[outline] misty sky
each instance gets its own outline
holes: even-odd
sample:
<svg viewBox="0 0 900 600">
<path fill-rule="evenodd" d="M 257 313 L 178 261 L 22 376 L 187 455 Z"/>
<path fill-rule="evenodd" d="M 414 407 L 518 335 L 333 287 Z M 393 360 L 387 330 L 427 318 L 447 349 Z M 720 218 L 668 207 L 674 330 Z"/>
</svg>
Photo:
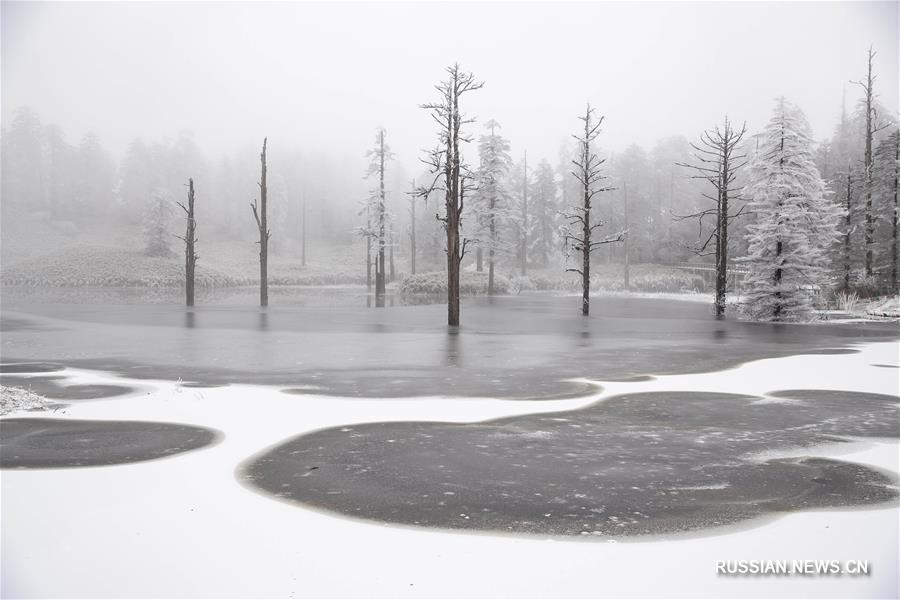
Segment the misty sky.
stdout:
<svg viewBox="0 0 900 600">
<path fill-rule="evenodd" d="M 328 3 L 2 3 L 2 117 L 5 124 L 16 107 L 30 104 L 45 122 L 60 123 L 72 143 L 90 129 L 116 155 L 136 136 L 153 138 L 189 130 L 211 159 L 269 136 L 273 153 L 282 145 L 361 162 L 379 124 L 387 128 L 390 143 L 407 169 L 419 170 L 420 149 L 434 145 L 434 126 L 418 104 L 431 100 L 446 65 L 456 60 L 486 83 L 483 89 L 466 97 L 464 107 L 481 120 L 498 119 L 518 159 L 522 151 L 556 162 L 560 144 L 578 125 L 576 117 L 589 99 L 606 118 L 601 145 L 616 150 L 635 142 L 650 148 L 658 138 L 678 133 L 693 138 L 727 113 L 756 132 L 769 116 L 775 95 L 784 94 L 806 111 L 818 139 L 829 135 L 838 118 L 843 90 L 851 107 L 860 91 L 847 81 L 864 77 L 866 48 L 875 45 L 879 99 L 896 115 L 898 103 L 898 2 L 772 3 Z"/>
</svg>

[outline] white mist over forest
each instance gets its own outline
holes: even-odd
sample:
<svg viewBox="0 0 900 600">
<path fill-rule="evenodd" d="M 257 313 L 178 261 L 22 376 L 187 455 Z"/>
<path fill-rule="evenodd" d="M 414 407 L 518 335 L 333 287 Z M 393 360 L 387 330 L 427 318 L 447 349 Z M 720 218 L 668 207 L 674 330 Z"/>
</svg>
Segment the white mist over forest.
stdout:
<svg viewBox="0 0 900 600">
<path fill-rule="evenodd" d="M 874 49 L 873 145 L 887 136 L 898 111 L 898 6 L 891 2 L 716 3 L 318 2 L 276 3 L 4 3 L 2 9 L 3 281 L 36 284 L 59 280 L 50 274 L 73 269 L 73 252 L 82 264 L 107 265 L 74 280 L 101 285 L 176 285 L 188 179 L 195 181 L 200 285 L 251 285 L 255 282 L 258 229 L 248 205 L 259 196 L 261 144 L 267 139 L 268 207 L 274 282 L 286 284 L 372 282 L 372 229 L 363 216 L 378 178 L 364 178 L 377 131 L 383 130 L 390 155 L 383 172 L 391 283 L 418 272 L 446 270 L 440 189 L 409 204 L 412 190 L 435 180 L 424 160 L 438 141 L 434 119 L 421 105 L 435 101 L 447 67 L 456 63 L 484 86 L 463 100 L 462 160 L 475 171 L 484 159 L 478 147 L 491 122 L 502 146 L 504 207 L 496 243 L 498 271 L 508 277 L 531 268 L 550 279 L 524 284 L 555 288 L 568 267 L 564 215 L 580 192 L 571 172 L 585 103 L 603 120 L 591 147 L 604 162 L 600 172 L 610 190 L 597 196 L 594 218 L 606 224 L 606 235 L 629 230 L 622 243 L 598 249 L 591 261 L 624 266 L 624 288 L 630 288 L 629 265 L 703 262 L 710 222 L 680 218 L 708 210 L 709 181 L 695 178 L 695 145 L 705 132 L 728 121 L 744 133 L 734 156 L 744 159 L 757 150 L 778 97 L 800 110 L 827 198 L 837 204 L 844 164 L 863 169 L 864 123 L 860 82 L 867 75 L 867 50 Z M 851 267 L 869 278 L 885 271 L 891 232 L 881 217 L 861 243 L 877 256 L 854 250 Z M 463 269 L 484 269 L 484 211 L 473 204 L 461 217 L 461 233 L 480 248 L 464 257 Z M 748 218 L 736 219 L 727 243 L 732 261 L 749 253 Z M 124 247 L 168 260 L 117 264 L 106 249 Z M 861 214 L 854 200 L 854 223 L 890 212 L 886 195 Z M 749 168 L 735 172 L 733 207 L 742 210 Z M 703 283 L 674 276 L 668 287 L 702 289 Z M 62 253 L 67 261 L 18 264 Z"/>
</svg>

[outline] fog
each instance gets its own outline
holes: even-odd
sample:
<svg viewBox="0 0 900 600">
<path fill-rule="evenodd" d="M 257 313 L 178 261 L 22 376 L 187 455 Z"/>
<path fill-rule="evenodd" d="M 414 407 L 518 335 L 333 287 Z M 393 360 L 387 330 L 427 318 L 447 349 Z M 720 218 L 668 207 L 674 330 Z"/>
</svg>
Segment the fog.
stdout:
<svg viewBox="0 0 900 600">
<path fill-rule="evenodd" d="M 650 148 L 657 139 L 679 133 L 691 139 L 727 114 L 755 131 L 766 122 L 775 96 L 785 95 L 806 112 L 817 139 L 830 135 L 840 113 L 842 93 L 852 107 L 859 93 L 848 81 L 863 77 L 866 48 L 876 47 L 880 102 L 894 115 L 898 105 L 898 6 L 897 2 L 771 3 L 373 3 L 3 3 L 2 13 L 2 119 L 7 125 L 15 108 L 28 104 L 47 122 L 59 124 L 72 140 L 91 130 L 118 159 L 135 136 L 150 139 L 191 131 L 202 151 L 212 158 L 270 137 L 273 153 L 290 146 L 348 161 L 348 176 L 357 176 L 376 126 L 385 126 L 398 160 L 409 171 L 419 170 L 420 150 L 434 145 L 434 128 L 419 104 L 431 100 L 446 65 L 456 61 L 486 83 L 482 90 L 466 98 L 466 111 L 481 120 L 498 119 L 516 157 L 524 150 L 555 162 L 561 142 L 577 127 L 576 117 L 589 100 L 607 117 L 600 143 L 613 151 L 635 143 Z"/>
<path fill-rule="evenodd" d="M 814 141 L 806 146 L 831 203 L 853 204 L 851 266 L 865 278 L 889 272 L 890 243 L 887 144 L 898 113 L 898 6 L 897 2 L 709 3 L 330 2 L 324 3 L 155 2 L 55 3 L 2 3 L 2 281 L 4 285 L 180 288 L 184 283 L 182 203 L 189 177 L 196 182 L 200 288 L 249 287 L 259 282 L 259 231 L 247 204 L 259 196 L 261 143 L 268 138 L 268 203 L 273 285 L 372 285 L 372 243 L 389 248 L 389 282 L 399 291 L 410 275 L 426 275 L 415 284 L 430 291 L 430 275 L 447 269 L 444 201 L 435 194 L 410 206 L 411 179 L 428 182 L 423 152 L 437 145 L 438 125 L 421 104 L 438 101 L 437 86 L 455 61 L 485 86 L 461 98 L 471 144 L 463 144 L 463 158 L 477 178 L 474 200 L 460 218 L 462 237 L 477 247 L 460 265 L 480 277 L 495 266 L 509 288 L 569 289 L 572 274 L 563 267 L 572 259 L 565 214 L 583 193 L 571 173 L 574 142 L 587 101 L 605 118 L 593 147 L 606 161 L 600 174 L 612 189 L 598 196 L 593 218 L 606 236 L 627 230 L 616 243 L 596 249 L 590 260 L 604 265 L 603 286 L 634 287 L 628 264 L 642 265 L 644 290 L 702 290 L 710 284 L 676 266 L 689 261 L 709 262 L 710 222 L 675 218 L 709 211 L 710 182 L 692 178 L 690 141 L 726 119 L 747 130 L 735 157 L 753 153 L 781 95 L 806 114 Z M 875 116 L 867 139 L 877 154 L 874 204 L 861 195 L 840 199 L 848 164 L 857 180 L 865 170 L 866 120 L 860 104 L 869 48 L 874 48 Z M 378 177 L 365 179 L 377 128 L 383 128 L 394 159 L 386 161 L 384 211 L 371 203 Z M 500 122 L 494 189 L 486 185 L 483 142 L 489 120 Z M 727 240 L 733 259 L 747 256 L 749 218 L 736 219 Z M 388 219 L 377 237 L 365 211 Z M 734 193 L 748 183 L 746 169 L 734 172 Z M 734 194 L 732 208 L 740 212 L 746 199 Z M 850 264 L 829 248 L 831 264 Z M 489 267 L 477 256 L 497 251 Z M 861 224 L 879 223 L 862 238 Z"/>
</svg>

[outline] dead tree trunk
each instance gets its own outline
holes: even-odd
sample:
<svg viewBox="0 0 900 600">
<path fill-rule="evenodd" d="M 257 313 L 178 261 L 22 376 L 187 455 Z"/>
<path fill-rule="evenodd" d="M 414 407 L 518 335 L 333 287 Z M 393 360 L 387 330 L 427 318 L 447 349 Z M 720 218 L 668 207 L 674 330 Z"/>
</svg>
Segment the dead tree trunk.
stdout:
<svg viewBox="0 0 900 600">
<path fill-rule="evenodd" d="M 196 225 L 194 209 L 194 183 L 192 178 L 189 178 L 188 187 L 187 207 L 183 203 L 178 203 L 185 212 L 186 216 L 186 231 L 185 236 L 180 238 L 185 242 L 185 284 L 186 306 L 194 306 L 195 292 L 195 269 L 197 258 L 195 247 L 197 241 L 196 234 Z"/>
<path fill-rule="evenodd" d="M 464 205 L 464 167 L 460 154 L 460 144 L 470 140 L 461 133 L 462 126 L 473 121 L 465 118 L 460 109 L 460 98 L 464 93 L 480 89 L 484 83 L 477 82 L 471 73 L 460 72 L 459 65 L 455 64 L 447 69 L 450 78 L 436 86 L 441 98 L 437 103 L 421 105 L 425 109 L 430 110 L 433 118 L 439 125 L 439 146 L 429 154 L 428 162 L 436 176 L 432 189 L 439 178 L 443 177 L 443 188 L 445 192 L 445 216 L 440 219 L 444 224 L 447 237 L 446 253 L 447 259 L 448 326 L 458 326 L 460 322 L 459 298 L 460 282 L 460 265 L 465 253 L 467 241 L 461 239 L 460 228 Z"/>
<path fill-rule="evenodd" d="M 893 134 L 894 144 L 894 165 L 892 183 L 893 197 L 892 231 L 891 254 L 892 258 L 891 277 L 891 288 L 894 294 L 900 293 L 900 287 L 898 287 L 898 220 L 900 220 L 900 205 L 898 205 L 898 184 L 900 184 L 900 131 Z"/>
<path fill-rule="evenodd" d="M 852 262 L 852 252 L 851 237 L 853 228 L 852 223 L 852 173 L 851 166 L 848 164 L 846 176 L 846 182 L 844 202 L 844 208 L 847 210 L 844 216 L 845 226 L 842 242 L 843 274 L 843 290 L 849 291 L 851 282 Z"/>
<path fill-rule="evenodd" d="M 306 267 L 307 232 L 307 204 L 306 195 L 302 195 L 301 212 L 301 265 Z"/>
<path fill-rule="evenodd" d="M 864 264 L 865 274 L 867 278 L 872 276 L 874 271 L 875 217 L 872 204 L 873 188 L 872 174 L 873 158 L 872 148 L 875 129 L 875 101 L 874 84 L 875 78 L 872 69 L 875 52 L 871 47 L 868 51 L 867 68 L 867 74 L 865 82 L 855 82 L 863 88 L 864 95 L 865 117 L 865 133 L 863 187 L 864 205 Z"/>
<path fill-rule="evenodd" d="M 416 255 L 417 251 L 416 238 L 416 211 L 415 207 L 417 198 L 415 181 L 413 178 L 412 183 L 412 192 L 410 195 L 410 251 L 410 270 L 412 275 L 416 275 Z"/>
<path fill-rule="evenodd" d="M 594 231 L 605 224 L 601 221 L 593 224 L 591 214 L 593 197 L 598 193 L 615 189 L 610 187 L 600 187 L 601 181 L 606 178 L 599 169 L 606 159 L 601 160 L 592 148 L 592 144 L 599 134 L 599 130 L 604 118 L 601 116 L 595 124 L 593 120 L 593 110 L 588 103 L 584 117 L 578 117 L 584 122 L 583 136 L 574 136 L 579 143 L 579 159 L 571 161 L 576 168 L 571 173 L 581 184 L 582 190 L 580 206 L 574 206 L 562 215 L 568 224 L 563 235 L 568 256 L 570 249 L 581 254 L 581 268 L 567 268 L 566 271 L 580 273 L 582 280 L 582 315 L 588 316 L 590 303 L 590 262 L 591 252 L 602 245 L 622 241 L 627 233 L 623 231 L 608 239 L 592 240 Z"/>
<path fill-rule="evenodd" d="M 266 160 L 267 138 L 264 138 L 261 155 L 261 178 L 259 183 L 260 193 L 259 203 L 255 199 L 250 205 L 259 231 L 260 283 L 260 306 L 264 307 L 268 305 L 268 285 L 267 278 L 268 244 L 270 237 L 270 232 L 267 226 L 267 169 Z"/>
<path fill-rule="evenodd" d="M 527 184 L 528 180 L 527 171 L 527 152 L 523 159 L 522 203 L 521 208 L 521 275 L 525 277 L 527 269 L 527 249 L 528 237 Z"/>
<path fill-rule="evenodd" d="M 623 241 L 624 265 L 623 270 L 624 284 L 624 288 L 627 292 L 630 288 L 630 254 L 629 252 L 630 236 L 626 235 Z M 629 207 L 628 198 L 627 181 L 623 181 L 623 215 L 624 227 L 626 231 L 629 229 Z"/>
<path fill-rule="evenodd" d="M 738 198 L 738 192 L 735 182 L 738 170 L 746 164 L 745 155 L 735 155 L 736 150 L 746 131 L 746 125 L 739 131 L 735 130 L 726 115 L 723 128 L 716 127 L 701 134 L 700 145 L 692 143 L 694 164 L 675 163 L 680 166 L 692 169 L 698 173 L 691 178 L 706 180 L 713 186 L 715 196 L 704 193 L 704 197 L 713 202 L 715 206 L 690 215 L 674 216 L 677 221 L 696 217 L 699 224 L 698 246 L 691 249 L 699 256 L 714 254 L 716 270 L 715 283 L 715 313 L 718 318 L 724 316 L 726 305 L 727 271 L 728 259 L 728 229 L 730 222 L 743 213 L 743 207 L 734 214 L 730 214 L 729 202 L 731 198 Z M 714 217 L 715 226 L 709 236 L 704 240 L 703 218 L 708 216 Z M 714 240 L 713 252 L 706 251 Z"/>
<path fill-rule="evenodd" d="M 367 290 L 371 292 L 372 286 L 372 235 L 366 235 L 366 274 Z M 371 232 L 372 228 L 371 211 L 369 206 L 367 203 L 366 210 L 366 231 Z"/>
</svg>

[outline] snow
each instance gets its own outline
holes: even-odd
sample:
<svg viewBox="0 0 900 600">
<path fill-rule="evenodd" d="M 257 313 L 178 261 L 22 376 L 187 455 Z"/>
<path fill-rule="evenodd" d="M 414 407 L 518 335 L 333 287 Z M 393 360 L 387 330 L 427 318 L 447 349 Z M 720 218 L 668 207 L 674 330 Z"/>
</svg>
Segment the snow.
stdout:
<svg viewBox="0 0 900 600">
<path fill-rule="evenodd" d="M 44 410 L 52 406 L 52 403 L 46 399 L 34 393 L 24 389 L 10 386 L 0 386 L 0 415 L 6 415 L 14 412 L 32 410 Z"/>
<path fill-rule="evenodd" d="M 140 390 L 125 397 L 72 404 L 63 411 L 71 418 L 159 420 L 203 425 L 224 431 L 225 439 L 217 446 L 161 460 L 110 467 L 2 472 L 2 596 L 170 597 L 508 597 L 678 596 L 683 597 L 898 597 L 898 507 L 800 512 L 692 535 L 650 539 L 593 537 L 580 539 L 464 533 L 393 526 L 349 519 L 275 500 L 244 487 L 233 474 L 240 463 L 285 438 L 322 428 L 385 420 L 475 421 L 519 414 L 573 409 L 616 394 L 669 390 L 713 391 L 759 395 L 784 389 L 825 389 L 898 394 L 898 370 L 873 365 L 898 365 L 897 343 L 859 345 L 857 354 L 810 355 L 755 361 L 720 372 L 669 376 L 638 382 L 600 382 L 604 392 L 588 397 L 553 401 L 513 401 L 435 397 L 416 399 L 345 399 L 280 393 L 276 388 L 240 385 L 217 388 L 184 388 L 173 382 L 124 379 L 90 371 L 66 370 L 73 383 L 120 383 Z M 716 560 L 869 560 L 869 576 L 728 577 L 714 573 Z M 898 440 L 867 439 L 797 451 L 796 455 L 832 456 L 898 473 Z M 42 419 L 43 413 L 19 413 Z"/>
</svg>

